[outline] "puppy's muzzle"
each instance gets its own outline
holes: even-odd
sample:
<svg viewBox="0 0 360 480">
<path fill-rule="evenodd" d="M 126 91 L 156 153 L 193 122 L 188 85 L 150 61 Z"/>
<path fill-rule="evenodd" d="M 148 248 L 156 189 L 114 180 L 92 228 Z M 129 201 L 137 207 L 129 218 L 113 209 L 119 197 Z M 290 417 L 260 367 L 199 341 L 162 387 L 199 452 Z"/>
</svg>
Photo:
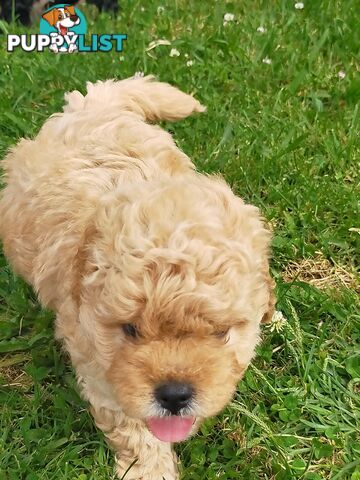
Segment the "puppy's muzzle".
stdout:
<svg viewBox="0 0 360 480">
<path fill-rule="evenodd" d="M 158 386 L 155 391 L 155 397 L 159 404 L 173 415 L 177 415 L 180 411 L 180 410 L 189 406 L 194 394 L 193 386 L 184 383 L 178 382 L 170 382 Z"/>
</svg>

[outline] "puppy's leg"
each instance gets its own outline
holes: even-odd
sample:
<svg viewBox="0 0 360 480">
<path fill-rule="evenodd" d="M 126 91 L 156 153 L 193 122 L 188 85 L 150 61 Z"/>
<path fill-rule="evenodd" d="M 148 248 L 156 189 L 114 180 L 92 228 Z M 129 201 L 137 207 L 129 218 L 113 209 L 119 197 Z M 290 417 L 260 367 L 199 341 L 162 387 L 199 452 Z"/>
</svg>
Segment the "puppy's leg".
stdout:
<svg viewBox="0 0 360 480">
<path fill-rule="evenodd" d="M 103 408 L 96 409 L 92 407 L 91 412 L 95 420 L 96 425 L 103 431 L 109 443 L 116 453 L 117 472 L 120 480 L 127 470 L 124 480 L 178 480 L 179 476 L 177 468 L 177 461 L 175 453 L 172 451 L 171 444 L 162 442 L 156 439 L 148 430 L 142 421 L 138 420 L 132 419 L 121 412 L 116 412 Z"/>
</svg>

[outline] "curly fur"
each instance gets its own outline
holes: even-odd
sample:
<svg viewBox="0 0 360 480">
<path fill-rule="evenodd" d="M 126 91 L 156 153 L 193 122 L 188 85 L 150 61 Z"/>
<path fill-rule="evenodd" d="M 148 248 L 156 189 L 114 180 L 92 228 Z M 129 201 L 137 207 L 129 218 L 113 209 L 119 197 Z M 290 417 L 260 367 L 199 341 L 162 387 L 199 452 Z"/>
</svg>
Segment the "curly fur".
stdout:
<svg viewBox="0 0 360 480">
<path fill-rule="evenodd" d="M 88 83 L 86 96 L 78 92 L 67 93 L 64 112 L 50 117 L 34 140 L 22 139 L 4 160 L 6 186 L 0 200 L 1 235 L 5 251 L 16 272 L 34 286 L 42 303 L 56 312 L 56 335 L 63 343 L 76 370 L 83 395 L 89 401 L 96 423 L 105 433 L 117 453 L 118 472 L 120 477 L 133 461 L 137 460 L 126 479 L 171 480 L 178 478 L 175 457 L 169 444 L 160 442 L 147 430 L 145 419 L 158 413 L 152 393 L 158 383 L 168 379 L 186 381 L 195 387 L 196 399 L 190 411 L 197 419 L 193 432 L 203 419 L 220 411 L 230 400 L 240 379 L 252 358 L 259 338 L 259 325 L 273 310 L 272 282 L 268 272 L 268 249 L 270 237 L 257 209 L 239 199 L 219 176 L 207 176 L 196 172 L 189 158 L 179 150 L 169 133 L 147 122 L 161 120 L 173 121 L 204 110 L 198 101 L 167 84 L 146 78 Z M 120 326 L 131 322 L 140 333 L 137 339 L 128 339 Z"/>
</svg>

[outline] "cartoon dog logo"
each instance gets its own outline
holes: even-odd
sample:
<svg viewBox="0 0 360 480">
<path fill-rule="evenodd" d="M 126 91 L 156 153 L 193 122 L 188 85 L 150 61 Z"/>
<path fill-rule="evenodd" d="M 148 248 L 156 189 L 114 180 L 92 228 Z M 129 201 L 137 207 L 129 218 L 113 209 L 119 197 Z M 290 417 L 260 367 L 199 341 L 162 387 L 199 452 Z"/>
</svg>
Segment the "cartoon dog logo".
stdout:
<svg viewBox="0 0 360 480">
<path fill-rule="evenodd" d="M 71 42 L 71 38 L 76 34 L 69 30 L 75 26 L 79 25 L 81 20 L 76 13 L 74 6 L 65 6 L 63 7 L 56 7 L 48 11 L 42 15 L 42 18 L 48 22 L 50 26 L 56 28 L 57 32 L 50 33 L 51 37 L 60 36 L 64 37 L 63 41 L 59 43 L 63 46 L 58 46 L 57 42 L 53 42 L 50 48 L 54 53 L 63 52 L 73 53 L 77 48 L 76 42 Z"/>
</svg>

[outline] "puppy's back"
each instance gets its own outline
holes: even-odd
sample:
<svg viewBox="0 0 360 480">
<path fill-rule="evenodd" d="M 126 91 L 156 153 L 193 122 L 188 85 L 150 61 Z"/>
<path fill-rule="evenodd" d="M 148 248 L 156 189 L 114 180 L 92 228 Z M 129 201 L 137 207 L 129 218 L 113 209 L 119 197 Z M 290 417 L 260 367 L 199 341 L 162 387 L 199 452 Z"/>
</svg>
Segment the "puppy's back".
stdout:
<svg viewBox="0 0 360 480">
<path fill-rule="evenodd" d="M 91 223 L 102 196 L 124 183 L 146 181 L 152 178 L 169 177 L 193 171 L 193 166 L 187 156 L 178 149 L 168 133 L 145 122 L 159 120 L 175 120 L 205 110 L 196 99 L 167 84 L 154 81 L 153 76 L 116 82 L 112 80 L 87 85 L 87 93 L 84 97 L 80 92 L 72 92 L 65 95 L 66 103 L 63 113 L 53 115 L 45 124 L 34 140 L 23 139 L 9 153 L 3 163 L 6 187 L 0 194 L 0 237 L 3 242 L 5 253 L 16 271 L 34 286 L 44 304 L 56 308 L 56 302 L 75 287 L 79 254 L 91 230 Z"/>
</svg>

